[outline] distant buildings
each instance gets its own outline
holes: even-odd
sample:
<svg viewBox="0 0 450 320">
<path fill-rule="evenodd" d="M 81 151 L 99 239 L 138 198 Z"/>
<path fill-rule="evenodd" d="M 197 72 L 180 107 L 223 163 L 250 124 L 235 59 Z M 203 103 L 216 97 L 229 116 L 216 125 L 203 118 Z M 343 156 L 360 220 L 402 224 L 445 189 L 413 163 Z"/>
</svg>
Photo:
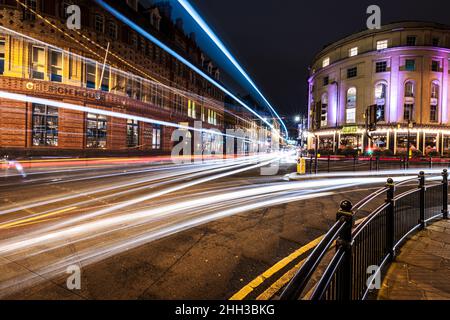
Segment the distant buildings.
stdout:
<svg viewBox="0 0 450 320">
<path fill-rule="evenodd" d="M 314 59 L 309 80 L 309 130 L 319 138 L 319 149 L 339 153 L 346 149 L 365 151 L 369 149 L 398 154 L 406 153 L 408 141 L 408 132 L 412 150 L 426 154 L 433 152 L 450 155 L 450 102 L 449 89 L 450 27 L 433 23 L 405 22 L 386 25 L 381 30 L 365 31 L 349 36 L 324 48 Z M 364 116 L 367 106 L 377 104 L 378 129 L 373 134 L 374 140 L 369 140 L 365 135 L 365 121 Z M 316 139 L 310 134 L 309 148 L 313 148 Z"/>
</svg>

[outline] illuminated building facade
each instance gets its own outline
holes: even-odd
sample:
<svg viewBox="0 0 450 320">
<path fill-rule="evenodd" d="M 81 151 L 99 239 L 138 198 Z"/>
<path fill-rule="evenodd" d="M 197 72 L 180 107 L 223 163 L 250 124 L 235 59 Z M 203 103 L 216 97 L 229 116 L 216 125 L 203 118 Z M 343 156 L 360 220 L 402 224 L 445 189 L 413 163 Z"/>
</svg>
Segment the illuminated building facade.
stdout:
<svg viewBox="0 0 450 320">
<path fill-rule="evenodd" d="M 408 139 L 411 151 L 423 154 L 437 153 L 443 155 L 450 154 L 449 83 L 450 27 L 432 23 L 405 22 L 386 25 L 379 30 L 367 30 L 348 37 L 325 47 L 315 58 L 311 68 L 311 75 L 309 81 L 309 129 L 311 133 L 308 143 L 309 148 L 313 149 L 317 140 L 319 150 L 326 150 L 332 153 L 341 153 L 346 150 L 358 150 L 362 153 L 371 150 L 378 150 L 387 154 L 403 154 L 407 153 Z M 373 140 L 368 139 L 365 133 L 365 112 L 370 105 L 377 105 L 378 130 L 372 133 Z"/>
<path fill-rule="evenodd" d="M 119 21 L 92 1 L 22 0 L 0 1 L 0 91 L 19 94 L 93 108 L 154 119 L 160 121 L 194 127 L 194 121 L 201 121 L 203 128 L 223 131 L 225 127 L 224 93 L 154 44 L 141 36 Z M 138 153 L 153 154 L 168 153 L 173 145 L 171 138 L 174 127 L 103 115 L 51 106 L 39 103 L 0 99 L 0 151 L 5 154 L 70 154 L 82 152 L 86 154 L 110 153 Z M 137 23 L 215 79 L 220 83 L 220 71 L 205 55 L 196 44 L 194 34 L 187 37 L 184 33 L 181 19 L 172 23 L 170 7 L 165 0 L 145 8 L 137 1 L 122 0 L 112 2 L 118 10 L 136 18 Z M 67 18 L 66 7 L 76 3 L 81 9 L 81 30 L 69 30 L 66 25 Z M 214 143 L 215 136 L 206 134 L 204 143 Z"/>
</svg>

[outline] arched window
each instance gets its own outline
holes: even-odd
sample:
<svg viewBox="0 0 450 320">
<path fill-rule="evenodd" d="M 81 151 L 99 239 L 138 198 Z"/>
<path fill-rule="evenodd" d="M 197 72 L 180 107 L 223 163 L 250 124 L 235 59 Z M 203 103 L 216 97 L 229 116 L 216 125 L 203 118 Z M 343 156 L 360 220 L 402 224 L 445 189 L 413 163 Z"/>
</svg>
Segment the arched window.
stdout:
<svg viewBox="0 0 450 320">
<path fill-rule="evenodd" d="M 413 82 L 408 80 L 405 84 L 405 92 L 404 97 L 405 95 L 404 102 L 404 121 L 411 122 L 413 121 L 414 111 L 415 99 L 414 101 L 415 93 L 415 86 Z"/>
<path fill-rule="evenodd" d="M 437 81 L 433 81 L 431 85 L 431 90 L 430 111 L 430 122 L 437 122 L 439 121 L 438 117 L 439 99 L 440 93 L 440 89 L 439 82 Z"/>
<path fill-rule="evenodd" d="M 414 90 L 415 92 L 414 83 L 411 81 L 409 81 L 405 83 L 405 97 L 414 97 Z"/>
<path fill-rule="evenodd" d="M 386 98 L 387 90 L 387 85 L 384 83 L 377 83 L 375 87 L 375 102 L 377 106 L 377 121 L 385 121 Z"/>
<path fill-rule="evenodd" d="M 346 117 L 346 123 L 355 123 L 356 121 L 356 107 L 357 93 L 357 89 L 354 87 L 352 87 L 348 89 L 347 94 Z"/>
<path fill-rule="evenodd" d="M 321 101 L 321 127 L 326 127 L 328 123 L 328 93 L 324 93 L 322 96 Z"/>
</svg>

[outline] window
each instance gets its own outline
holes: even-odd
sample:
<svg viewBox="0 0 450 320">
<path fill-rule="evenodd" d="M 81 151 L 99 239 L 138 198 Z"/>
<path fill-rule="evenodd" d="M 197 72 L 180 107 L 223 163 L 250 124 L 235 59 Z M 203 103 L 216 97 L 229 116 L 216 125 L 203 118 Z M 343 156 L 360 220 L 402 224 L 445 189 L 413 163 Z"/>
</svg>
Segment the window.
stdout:
<svg viewBox="0 0 450 320">
<path fill-rule="evenodd" d="M 25 0 L 24 3 L 26 7 L 23 8 L 23 16 L 24 20 L 28 20 L 33 21 L 37 18 L 36 17 L 35 13 L 37 9 L 37 0 Z"/>
<path fill-rule="evenodd" d="M 347 69 L 347 78 L 353 78 L 357 76 L 357 67 L 355 67 Z"/>
<path fill-rule="evenodd" d="M 379 61 L 381 62 L 376 62 L 376 73 L 388 72 L 387 71 L 387 62 L 385 61 Z"/>
<path fill-rule="evenodd" d="M 321 104 L 321 119 L 320 126 L 322 127 L 326 127 L 328 123 L 327 112 L 328 114 L 328 95 L 329 94 L 325 93 L 322 95 Z"/>
<path fill-rule="evenodd" d="M 33 79 L 37 79 L 42 80 L 44 79 L 45 71 L 45 52 L 44 48 L 40 47 L 33 46 L 32 49 L 32 70 L 31 75 Z"/>
<path fill-rule="evenodd" d="M 153 105 L 159 107 L 163 107 L 163 101 L 164 103 L 163 96 L 163 90 L 161 86 L 155 84 L 151 86 L 152 92 L 151 101 Z"/>
<path fill-rule="evenodd" d="M 375 97 L 377 108 L 377 120 L 381 122 L 386 120 L 385 119 L 385 111 L 386 101 L 387 85 L 383 83 L 380 83 L 375 86 Z"/>
<path fill-rule="evenodd" d="M 325 58 L 322 63 L 322 67 L 324 68 L 330 65 L 330 58 Z"/>
<path fill-rule="evenodd" d="M 389 48 L 388 47 L 388 40 L 380 40 L 382 41 L 377 41 L 377 50 L 381 50 Z"/>
<path fill-rule="evenodd" d="M 327 76 L 323 78 L 323 86 L 325 86 L 329 85 L 329 76 Z"/>
<path fill-rule="evenodd" d="M 438 109 L 437 105 L 431 105 L 430 108 L 430 122 L 438 122 L 438 112 L 437 108 Z"/>
<path fill-rule="evenodd" d="M 32 140 L 33 146 L 49 146 L 54 147 L 58 146 L 58 109 L 55 107 L 51 107 L 44 105 L 37 104 L 33 104 L 32 107 Z"/>
<path fill-rule="evenodd" d="M 188 102 L 188 117 L 196 119 L 196 103 L 194 101 L 190 100 Z"/>
<path fill-rule="evenodd" d="M 431 70 L 434 72 L 440 72 L 440 61 L 434 60 L 432 62 Z"/>
<path fill-rule="evenodd" d="M 112 21 L 109 21 L 108 24 L 107 33 L 109 37 L 113 39 L 117 39 L 118 35 L 118 28 L 116 23 Z"/>
<path fill-rule="evenodd" d="M 208 110 L 208 123 L 211 124 L 216 125 L 217 123 L 217 114 L 216 112 L 212 110 Z"/>
<path fill-rule="evenodd" d="M 153 127 L 152 134 L 152 149 L 156 150 L 161 149 L 161 129 L 158 127 L 154 128 Z"/>
<path fill-rule="evenodd" d="M 414 97 L 414 83 L 410 81 L 407 81 L 405 85 L 405 97 L 415 98 Z"/>
<path fill-rule="evenodd" d="M 137 120 L 128 119 L 127 122 L 127 147 L 129 148 L 133 148 L 138 147 L 139 143 L 139 124 Z"/>
<path fill-rule="evenodd" d="M 346 123 L 355 123 L 356 121 L 356 107 L 357 93 L 357 89 L 354 87 L 348 89 L 347 94 L 346 116 Z"/>
<path fill-rule="evenodd" d="M 350 57 L 357 56 L 358 54 L 358 47 L 354 47 L 350 49 L 349 50 L 349 55 Z"/>
<path fill-rule="evenodd" d="M 99 33 L 103 33 L 105 28 L 105 20 L 103 16 L 99 14 L 96 14 L 94 18 L 94 27 L 95 31 Z"/>
<path fill-rule="evenodd" d="M 56 82 L 62 82 L 62 77 L 63 75 L 62 70 L 63 60 L 63 56 L 62 52 L 53 50 L 51 50 L 50 53 L 50 61 L 51 75 L 51 79 L 49 80 Z"/>
<path fill-rule="evenodd" d="M 406 43 L 407 41 L 407 46 L 416 46 L 417 38 L 416 36 L 407 36 Z"/>
<path fill-rule="evenodd" d="M 440 38 L 436 37 L 432 39 L 432 46 L 437 47 L 441 46 L 440 45 Z"/>
<path fill-rule="evenodd" d="M 431 91 L 430 112 L 430 122 L 438 122 L 438 108 L 439 104 L 440 88 L 439 84 L 437 81 L 433 81 L 431 85 Z"/>
<path fill-rule="evenodd" d="M 92 62 L 86 62 L 86 87 L 92 89 L 96 89 L 96 64 Z"/>
<path fill-rule="evenodd" d="M 413 113 L 414 105 L 412 104 L 405 104 L 404 107 L 404 120 L 407 121 L 413 121 Z"/>
<path fill-rule="evenodd" d="M 0 75 L 2 75 L 4 74 L 5 62 L 5 41 L 4 39 L 0 39 Z"/>
<path fill-rule="evenodd" d="M 89 113 L 87 115 L 87 124 L 86 129 L 87 127 L 86 138 L 86 148 L 96 148 L 105 149 L 107 146 L 107 120 L 106 116 Z"/>
<path fill-rule="evenodd" d="M 405 70 L 408 71 L 415 71 L 416 67 L 415 60 L 411 59 L 406 59 L 405 64 Z"/>
</svg>

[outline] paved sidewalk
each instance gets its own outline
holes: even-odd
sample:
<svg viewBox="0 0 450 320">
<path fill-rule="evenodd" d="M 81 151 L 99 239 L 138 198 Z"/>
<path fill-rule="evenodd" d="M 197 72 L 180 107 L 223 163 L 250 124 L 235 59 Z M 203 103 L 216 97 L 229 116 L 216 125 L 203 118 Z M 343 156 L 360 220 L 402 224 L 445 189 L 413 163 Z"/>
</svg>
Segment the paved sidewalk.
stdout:
<svg viewBox="0 0 450 320">
<path fill-rule="evenodd" d="M 443 220 L 430 225 L 426 229 L 411 237 L 401 248 L 396 260 L 389 268 L 378 296 L 379 300 L 450 300 L 450 220 Z"/>
</svg>

